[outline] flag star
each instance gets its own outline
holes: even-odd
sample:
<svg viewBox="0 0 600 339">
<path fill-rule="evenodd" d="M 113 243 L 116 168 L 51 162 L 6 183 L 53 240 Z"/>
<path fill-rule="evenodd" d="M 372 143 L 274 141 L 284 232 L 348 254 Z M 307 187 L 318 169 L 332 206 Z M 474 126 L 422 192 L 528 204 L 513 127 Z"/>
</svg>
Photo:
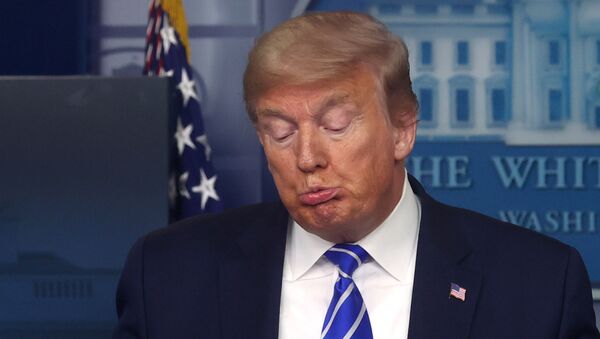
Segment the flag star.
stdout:
<svg viewBox="0 0 600 339">
<path fill-rule="evenodd" d="M 193 149 L 197 149 L 191 139 L 191 134 L 193 130 L 192 124 L 183 127 L 180 117 L 177 121 L 177 129 L 175 135 L 178 151 L 180 156 L 182 154 L 186 145 Z"/>
<path fill-rule="evenodd" d="M 212 149 L 210 146 L 209 142 L 208 144 L 208 139 L 206 134 L 204 134 L 196 138 L 196 141 L 201 144 L 204 148 L 205 157 L 207 161 L 210 161 L 210 157 Z"/>
<path fill-rule="evenodd" d="M 216 174 L 209 179 L 206 175 L 202 168 L 200 170 L 200 176 L 201 176 L 199 185 L 192 187 L 192 192 L 201 194 L 201 209 L 204 210 L 207 202 L 209 198 L 219 201 L 220 199 L 216 192 L 215 188 L 214 186 L 217 178 Z"/>
<path fill-rule="evenodd" d="M 181 82 L 177 85 L 178 88 L 181 92 L 183 97 L 184 105 L 185 107 L 191 97 L 195 98 L 196 100 L 198 99 L 194 88 L 195 82 L 195 81 L 189 79 L 189 77 L 184 67 L 182 70 L 181 78 Z"/>
<path fill-rule="evenodd" d="M 171 44 L 176 45 L 177 45 L 177 40 L 175 36 L 175 31 L 173 27 L 169 25 L 168 19 L 166 19 L 165 18 L 163 27 L 160 31 L 160 33 L 164 45 L 165 53 L 168 53 L 170 48 Z"/>
<path fill-rule="evenodd" d="M 179 178 L 179 184 L 178 186 L 180 195 L 186 197 L 184 198 L 190 199 L 191 197 L 187 189 L 187 181 L 189 176 L 189 172 L 184 172 Z"/>
</svg>

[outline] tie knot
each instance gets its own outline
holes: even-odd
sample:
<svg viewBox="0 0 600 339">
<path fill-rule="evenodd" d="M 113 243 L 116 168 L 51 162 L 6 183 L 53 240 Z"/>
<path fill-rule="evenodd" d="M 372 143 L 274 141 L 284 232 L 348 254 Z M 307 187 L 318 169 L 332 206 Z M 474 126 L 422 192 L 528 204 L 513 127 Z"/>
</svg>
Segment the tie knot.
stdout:
<svg viewBox="0 0 600 339">
<path fill-rule="evenodd" d="M 361 264 L 370 256 L 363 248 L 358 245 L 352 244 L 343 244 L 336 244 L 325 253 L 328 260 L 338 267 L 344 277 L 349 278 L 360 264 Z"/>
</svg>

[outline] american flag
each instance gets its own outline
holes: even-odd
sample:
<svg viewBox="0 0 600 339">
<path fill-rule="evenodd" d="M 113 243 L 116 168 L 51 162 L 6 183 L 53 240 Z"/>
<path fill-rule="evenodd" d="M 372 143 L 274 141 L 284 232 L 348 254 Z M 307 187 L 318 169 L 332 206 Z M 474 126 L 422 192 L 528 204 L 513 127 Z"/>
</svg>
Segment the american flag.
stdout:
<svg viewBox="0 0 600 339">
<path fill-rule="evenodd" d="M 222 210 L 222 203 L 216 188 L 217 176 L 211 163 L 211 150 L 204 127 L 192 69 L 189 63 L 189 43 L 185 16 L 182 0 L 150 0 L 148 25 L 146 32 L 146 48 L 144 74 L 150 76 L 162 76 L 171 77 L 175 85 L 175 94 L 178 100 L 177 114 L 171 152 L 171 159 L 169 187 L 169 193 L 172 221 L 202 213 L 217 212 Z"/>
<path fill-rule="evenodd" d="M 466 289 L 461 287 L 458 285 L 454 283 L 451 283 L 450 296 L 454 297 L 462 301 L 465 301 L 466 295 Z"/>
</svg>

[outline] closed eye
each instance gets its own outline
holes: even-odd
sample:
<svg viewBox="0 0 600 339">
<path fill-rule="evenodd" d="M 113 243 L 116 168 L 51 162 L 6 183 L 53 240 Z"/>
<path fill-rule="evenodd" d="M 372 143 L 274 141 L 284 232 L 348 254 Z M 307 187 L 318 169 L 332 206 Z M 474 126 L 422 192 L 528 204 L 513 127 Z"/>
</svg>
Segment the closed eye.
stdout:
<svg viewBox="0 0 600 339">
<path fill-rule="evenodd" d="M 353 120 L 358 116 L 358 112 L 354 105 L 349 103 L 345 103 L 333 107 L 324 114 L 321 121 L 321 129 L 327 133 L 335 136 L 340 135 L 344 133 L 348 130 L 351 125 Z"/>
<path fill-rule="evenodd" d="M 280 143 L 284 143 L 290 139 L 295 133 L 295 131 L 291 131 L 291 132 L 284 133 L 279 135 L 272 135 L 272 138 L 275 142 Z"/>
<path fill-rule="evenodd" d="M 322 128 L 327 132 L 333 134 L 341 134 L 345 132 L 348 128 L 350 124 L 349 123 L 342 126 L 323 126 Z"/>
<path fill-rule="evenodd" d="M 347 123 L 335 125 L 325 126 L 326 129 L 332 131 L 342 131 L 344 130 L 350 125 L 349 122 Z"/>
<path fill-rule="evenodd" d="M 324 129 L 327 131 L 334 133 L 339 133 L 344 132 L 347 128 L 347 126 L 346 126 L 339 128 L 325 127 Z"/>
<path fill-rule="evenodd" d="M 267 115 L 262 117 L 259 124 L 259 130 L 266 136 L 275 143 L 279 144 L 283 144 L 287 142 L 296 133 L 297 129 L 295 126 L 295 124 L 288 120 L 279 116 L 273 115 Z"/>
</svg>

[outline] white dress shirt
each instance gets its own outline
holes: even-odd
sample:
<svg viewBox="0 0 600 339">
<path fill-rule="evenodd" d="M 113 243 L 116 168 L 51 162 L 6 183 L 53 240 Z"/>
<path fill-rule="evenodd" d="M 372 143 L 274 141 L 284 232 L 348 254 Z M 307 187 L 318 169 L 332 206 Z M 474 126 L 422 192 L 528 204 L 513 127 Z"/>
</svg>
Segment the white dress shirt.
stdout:
<svg viewBox="0 0 600 339">
<path fill-rule="evenodd" d="M 373 333 L 374 339 L 397 338 L 407 338 L 414 276 L 420 216 L 420 205 L 409 184 L 405 173 L 405 178 L 402 197 L 392 212 L 381 225 L 357 243 L 365 249 L 372 258 L 357 268 L 353 275 L 353 279 L 365 302 Z M 283 271 L 280 310 L 279 339 L 297 339 L 320 338 L 325 315 L 333 294 L 334 285 L 338 275 L 338 269 L 322 255 L 334 244 L 306 231 L 293 220 L 288 230 Z"/>
</svg>

